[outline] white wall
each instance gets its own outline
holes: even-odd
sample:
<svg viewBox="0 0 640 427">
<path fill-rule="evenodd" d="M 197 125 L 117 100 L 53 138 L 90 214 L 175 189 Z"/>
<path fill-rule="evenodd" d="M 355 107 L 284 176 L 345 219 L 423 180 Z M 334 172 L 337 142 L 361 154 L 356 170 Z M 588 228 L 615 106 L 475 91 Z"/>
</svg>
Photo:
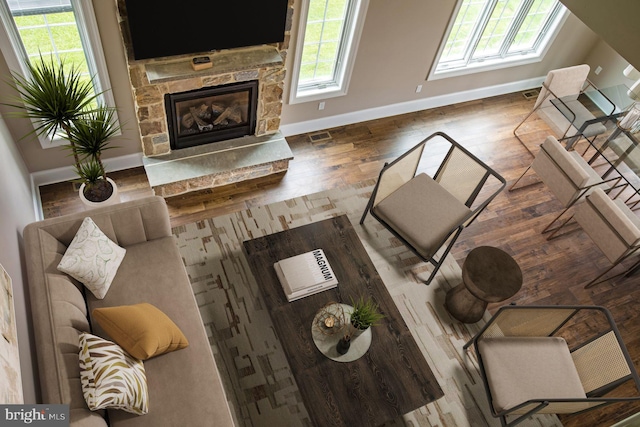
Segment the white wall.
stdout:
<svg viewBox="0 0 640 427">
<path fill-rule="evenodd" d="M 562 3 L 612 47 L 624 58 L 640 70 L 640 51 L 638 47 L 640 43 L 640 27 L 637 20 L 640 15 L 640 2 L 636 0 L 617 0 L 613 1 L 593 0 L 561 0 Z"/>
<path fill-rule="evenodd" d="M 569 15 L 543 59 L 530 64 L 431 81 L 426 80 L 435 58 L 457 0 L 426 1 L 422 0 L 370 0 L 347 95 L 339 97 L 326 99 L 324 109 L 318 110 L 318 101 L 283 105 L 282 124 L 285 129 L 293 128 L 305 132 L 310 130 L 295 124 L 314 122 L 324 126 L 328 121 L 323 119 L 354 114 L 359 111 L 369 111 L 392 105 L 410 104 L 419 107 L 423 105 L 439 106 L 427 101 L 434 99 L 460 101 L 474 93 L 486 98 L 485 88 L 495 88 L 495 96 L 503 89 L 513 92 L 538 86 L 549 70 L 582 63 L 599 39 L 592 31 L 573 15 Z M 291 41 L 286 63 L 287 70 L 292 70 L 300 12 L 299 4 L 301 0 L 296 0 Z M 286 97 L 291 76 L 286 79 Z M 416 93 L 416 85 L 422 85 L 422 92 Z M 531 85 L 527 87 L 517 87 L 520 82 Z"/>
<path fill-rule="evenodd" d="M 613 49 L 604 41 L 601 39 L 587 57 L 586 61 L 591 67 L 592 72 L 589 79 L 599 88 L 604 88 L 622 84 L 628 87 L 633 84 L 633 80 L 628 79 L 623 75 L 623 71 L 630 63 Z M 593 72 L 597 67 L 601 67 L 601 71 L 597 76 Z"/>
<path fill-rule="evenodd" d="M 35 403 L 36 399 L 34 380 L 34 366 L 35 360 L 29 335 L 30 315 L 27 311 L 26 278 L 23 273 L 24 260 L 22 254 L 22 229 L 29 223 L 35 221 L 35 213 L 29 174 L 4 121 L 0 115 L 0 243 L 0 262 L 12 279 L 18 337 L 23 385 L 24 403 Z"/>
</svg>

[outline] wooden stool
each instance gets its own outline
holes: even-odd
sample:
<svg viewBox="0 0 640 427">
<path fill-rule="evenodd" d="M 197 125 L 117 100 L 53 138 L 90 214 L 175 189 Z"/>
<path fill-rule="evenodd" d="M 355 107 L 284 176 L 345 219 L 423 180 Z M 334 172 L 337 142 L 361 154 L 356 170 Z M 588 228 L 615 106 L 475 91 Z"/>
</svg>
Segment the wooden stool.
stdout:
<svg viewBox="0 0 640 427">
<path fill-rule="evenodd" d="M 458 320 L 465 323 L 475 323 L 481 319 L 489 302 L 498 302 L 508 299 L 517 293 L 521 288 L 523 279 L 520 267 L 510 255 L 498 248 L 487 246 L 482 246 L 471 250 L 462 266 L 462 276 L 463 282 L 447 292 L 445 306 L 449 313 Z"/>
</svg>

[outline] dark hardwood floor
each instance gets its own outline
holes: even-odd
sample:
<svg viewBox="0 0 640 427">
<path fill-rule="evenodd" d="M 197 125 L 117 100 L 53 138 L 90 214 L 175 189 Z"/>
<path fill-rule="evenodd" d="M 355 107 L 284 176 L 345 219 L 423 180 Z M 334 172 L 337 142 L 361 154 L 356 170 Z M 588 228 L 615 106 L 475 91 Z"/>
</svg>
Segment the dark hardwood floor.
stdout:
<svg viewBox="0 0 640 427">
<path fill-rule="evenodd" d="M 391 160 L 435 131 L 444 131 L 460 142 L 504 176 L 510 185 L 534 159 L 512 135 L 513 129 L 532 107 L 534 101 L 525 99 L 520 92 L 491 98 L 329 129 L 330 139 L 312 142 L 308 134 L 286 137 L 295 156 L 286 174 L 169 199 L 168 203 L 173 226 L 244 209 L 365 180 L 374 180 L 385 161 Z M 488 307 L 493 312 L 501 305 L 512 301 L 520 304 L 585 304 L 604 305 L 612 311 L 636 367 L 640 368 L 640 276 L 615 279 L 585 290 L 583 285 L 610 264 L 585 233 L 578 229 L 549 241 L 540 232 L 561 209 L 560 204 L 542 183 L 535 184 L 501 193 L 469 228 L 463 232 L 452 252 L 460 265 L 471 248 L 483 245 L 497 246 L 510 253 L 522 268 L 524 279 L 522 290 L 510 300 Z M 51 217 L 82 210 L 74 184 L 60 183 L 41 187 L 41 194 L 44 216 Z M 580 415 L 560 417 L 565 427 L 608 426 L 640 411 L 640 404 L 616 404 Z M 142 167 L 108 174 L 118 183 L 123 201 L 152 194 Z M 549 131 L 540 120 L 531 119 L 522 128 L 528 145 L 534 151 Z"/>
</svg>

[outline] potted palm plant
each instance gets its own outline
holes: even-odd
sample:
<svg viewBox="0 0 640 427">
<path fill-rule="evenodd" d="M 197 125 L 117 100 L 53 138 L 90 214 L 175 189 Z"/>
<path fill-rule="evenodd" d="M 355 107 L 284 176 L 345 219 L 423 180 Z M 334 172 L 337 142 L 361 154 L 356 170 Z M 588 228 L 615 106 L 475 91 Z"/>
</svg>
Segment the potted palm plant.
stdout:
<svg viewBox="0 0 640 427">
<path fill-rule="evenodd" d="M 31 119 L 35 130 L 22 138 L 34 134 L 50 138 L 56 136 L 64 138 L 68 143 L 65 147 L 69 149 L 74 161 L 74 168 L 79 177 L 81 198 L 89 204 L 119 201 L 117 188 L 112 180 L 107 177 L 101 158 L 103 151 L 109 148 L 112 137 L 119 133 L 120 127 L 115 117 L 115 109 L 101 103 L 100 94 L 95 92 L 91 79 L 84 78 L 77 66 L 57 61 L 52 57 L 47 59 L 41 57 L 28 63 L 28 76 L 12 73 L 11 85 L 20 95 L 15 102 L 4 104 L 16 108 L 15 116 Z"/>
</svg>

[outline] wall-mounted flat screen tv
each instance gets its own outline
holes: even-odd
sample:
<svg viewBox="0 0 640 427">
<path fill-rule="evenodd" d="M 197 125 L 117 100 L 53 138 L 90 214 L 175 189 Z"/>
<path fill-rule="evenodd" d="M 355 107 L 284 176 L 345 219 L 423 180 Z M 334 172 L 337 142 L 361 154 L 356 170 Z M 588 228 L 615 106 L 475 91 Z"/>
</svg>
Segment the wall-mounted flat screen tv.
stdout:
<svg viewBox="0 0 640 427">
<path fill-rule="evenodd" d="M 125 0 L 128 22 L 135 60 L 196 53 L 201 53 L 223 49 L 251 46 L 280 42 L 284 40 L 288 0 L 184 0 L 174 1 L 138 0 Z"/>
</svg>

